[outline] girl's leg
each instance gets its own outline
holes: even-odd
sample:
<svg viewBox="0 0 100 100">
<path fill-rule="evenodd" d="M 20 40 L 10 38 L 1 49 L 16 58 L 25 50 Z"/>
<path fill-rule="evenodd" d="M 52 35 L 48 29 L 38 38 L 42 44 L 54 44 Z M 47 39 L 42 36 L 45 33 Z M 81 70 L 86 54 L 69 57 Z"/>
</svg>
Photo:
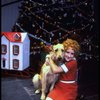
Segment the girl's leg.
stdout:
<svg viewBox="0 0 100 100">
<path fill-rule="evenodd" d="M 48 97 L 47 96 L 46 100 L 54 100 L 52 98 Z"/>
</svg>

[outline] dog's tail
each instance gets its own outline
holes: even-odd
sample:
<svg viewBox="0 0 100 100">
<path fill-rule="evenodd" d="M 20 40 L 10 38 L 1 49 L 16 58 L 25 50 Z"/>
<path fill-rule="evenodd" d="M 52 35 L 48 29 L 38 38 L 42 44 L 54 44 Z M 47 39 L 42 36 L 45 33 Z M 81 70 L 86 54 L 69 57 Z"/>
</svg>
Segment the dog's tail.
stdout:
<svg viewBox="0 0 100 100">
<path fill-rule="evenodd" d="M 33 84 L 35 89 L 37 89 L 41 87 L 41 76 L 39 74 L 35 74 L 33 78 L 32 79 Z"/>
</svg>

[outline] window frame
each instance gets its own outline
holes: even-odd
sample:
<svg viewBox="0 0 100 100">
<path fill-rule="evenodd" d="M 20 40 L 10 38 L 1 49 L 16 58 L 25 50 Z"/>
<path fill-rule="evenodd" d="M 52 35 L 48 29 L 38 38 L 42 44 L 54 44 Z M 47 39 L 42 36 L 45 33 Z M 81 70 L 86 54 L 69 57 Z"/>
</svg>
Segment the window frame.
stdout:
<svg viewBox="0 0 100 100">
<path fill-rule="evenodd" d="M 18 69 L 19 67 L 19 60 L 17 59 L 13 59 L 13 69 Z M 16 65 L 14 64 L 16 60 L 17 62 L 17 68 Z"/>
<path fill-rule="evenodd" d="M 13 45 L 13 55 L 19 55 L 19 46 L 17 45 Z M 18 48 L 18 52 L 16 53 L 14 49 L 15 48 L 17 47 Z"/>
<path fill-rule="evenodd" d="M 1 48 L 1 52 L 2 54 L 6 54 L 7 52 L 7 45 L 3 44 L 1 45 L 2 47 Z M 5 51 L 4 53 L 2 49 L 3 49 L 4 46 L 5 47 Z"/>
</svg>

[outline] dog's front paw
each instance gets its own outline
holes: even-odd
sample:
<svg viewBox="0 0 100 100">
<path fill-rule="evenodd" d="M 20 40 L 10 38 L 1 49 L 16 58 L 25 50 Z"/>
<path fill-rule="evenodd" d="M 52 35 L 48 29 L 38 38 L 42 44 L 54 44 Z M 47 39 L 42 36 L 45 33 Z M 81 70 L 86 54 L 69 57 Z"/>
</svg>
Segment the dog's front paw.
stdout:
<svg viewBox="0 0 100 100">
<path fill-rule="evenodd" d="M 40 92 L 39 88 L 38 90 L 35 91 L 35 94 L 41 93 Z"/>
<path fill-rule="evenodd" d="M 46 96 L 45 98 L 45 95 L 42 95 L 41 98 L 41 100 L 45 100 Z"/>
</svg>

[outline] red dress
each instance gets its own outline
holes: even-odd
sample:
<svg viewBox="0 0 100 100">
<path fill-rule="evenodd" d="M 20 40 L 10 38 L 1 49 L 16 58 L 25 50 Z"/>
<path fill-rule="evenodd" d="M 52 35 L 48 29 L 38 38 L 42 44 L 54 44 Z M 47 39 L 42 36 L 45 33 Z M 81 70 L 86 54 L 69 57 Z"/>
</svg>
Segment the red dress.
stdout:
<svg viewBox="0 0 100 100">
<path fill-rule="evenodd" d="M 76 100 L 77 95 L 77 91 L 78 85 L 77 87 L 77 82 L 71 83 L 62 83 L 60 80 L 67 81 L 71 81 L 76 80 L 77 76 L 77 61 L 75 60 L 71 60 L 73 61 L 70 61 L 65 64 L 68 69 L 68 72 L 66 73 L 62 73 L 59 78 L 59 80 L 56 84 L 55 85 L 54 89 L 51 91 L 50 92 L 48 95 L 48 97 L 52 98 L 54 100 Z"/>
</svg>

